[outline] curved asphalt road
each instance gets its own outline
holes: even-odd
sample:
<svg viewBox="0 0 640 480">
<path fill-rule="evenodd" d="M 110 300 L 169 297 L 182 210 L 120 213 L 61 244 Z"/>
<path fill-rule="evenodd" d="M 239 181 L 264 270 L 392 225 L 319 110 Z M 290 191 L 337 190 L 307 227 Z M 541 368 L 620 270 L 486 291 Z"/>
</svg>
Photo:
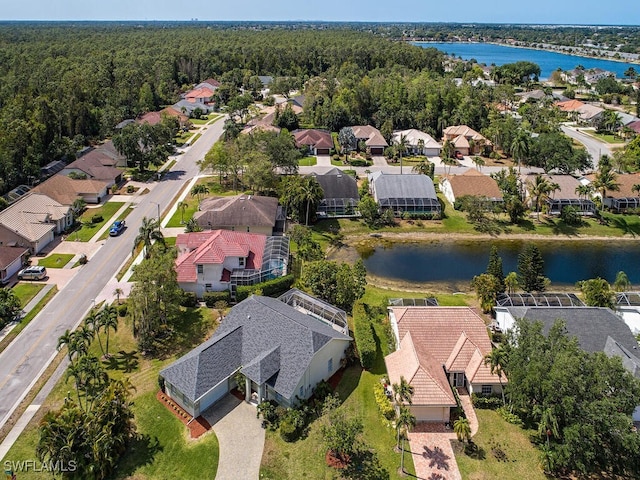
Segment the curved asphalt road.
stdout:
<svg viewBox="0 0 640 480">
<path fill-rule="evenodd" d="M 143 217 L 157 217 L 159 203 L 161 212 L 165 210 L 169 203 L 186 182 L 199 173 L 196 161 L 201 160 L 214 142 L 221 136 L 224 123 L 221 119 L 206 128 L 198 141 L 183 154 L 177 156 L 178 162 L 149 193 L 141 197 L 136 207 L 127 217 L 128 227 L 120 236 L 103 241 L 103 245 L 90 260 L 77 274 L 45 307 L 20 334 L 0 355 L 0 428 L 2 427 L 56 355 L 57 339 L 68 329 L 74 329 L 83 320 L 94 300 L 131 254 L 132 245 Z"/>
<path fill-rule="evenodd" d="M 563 133 L 584 145 L 588 152 L 592 158 L 594 170 L 598 170 L 599 160 L 602 155 L 612 156 L 612 151 L 608 145 L 588 135 L 581 132 L 575 128 L 564 126 L 561 127 Z"/>
</svg>

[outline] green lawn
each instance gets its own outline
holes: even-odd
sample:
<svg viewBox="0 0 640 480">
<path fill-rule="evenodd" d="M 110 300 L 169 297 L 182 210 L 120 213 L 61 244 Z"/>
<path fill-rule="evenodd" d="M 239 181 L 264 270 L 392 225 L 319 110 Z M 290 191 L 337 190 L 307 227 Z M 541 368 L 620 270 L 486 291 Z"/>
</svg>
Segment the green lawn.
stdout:
<svg viewBox="0 0 640 480">
<path fill-rule="evenodd" d="M 143 357 L 136 351 L 136 344 L 131 334 L 131 324 L 129 319 L 120 319 L 118 331 L 110 336 L 110 352 L 115 353 L 107 367 L 110 376 L 117 378 L 127 377 L 135 387 L 133 395 L 135 421 L 139 436 L 129 446 L 118 464 L 114 479 L 133 478 L 137 480 L 154 479 L 179 479 L 214 477 L 218 461 L 218 441 L 212 430 L 197 440 L 189 439 L 186 427 L 167 409 L 156 400 L 158 371 L 211 335 L 216 326 L 210 309 L 183 309 L 183 314 L 176 328 L 179 333 L 167 343 L 161 356 L 162 360 Z M 68 392 L 73 389 L 73 380 L 68 380 L 63 376 L 46 400 L 44 405 L 27 427 L 4 459 L 14 461 L 35 459 L 35 450 L 38 440 L 38 423 L 46 410 L 59 408 Z M 19 479 L 52 479 L 51 475 L 45 472 L 34 472 L 19 473 Z M 102 355 L 97 342 L 93 342 L 90 352 L 97 356 Z"/>
<path fill-rule="evenodd" d="M 45 286 L 45 284 L 36 283 L 30 282 L 20 282 L 14 286 L 12 290 L 15 295 L 17 296 L 20 301 L 21 306 L 23 307 L 41 291 Z"/>
<path fill-rule="evenodd" d="M 547 478 L 543 473 L 540 463 L 540 453 L 532 444 L 528 437 L 534 433 L 506 422 L 494 411 L 490 410 L 476 409 L 479 425 L 478 433 L 473 437 L 473 441 L 478 445 L 480 454 L 477 458 L 473 458 L 462 452 L 456 453 L 456 459 L 463 479 L 484 480 L 500 479 L 505 480 L 543 480 Z M 506 455 L 506 461 L 499 461 L 492 452 L 498 449 L 503 450 Z"/>
<path fill-rule="evenodd" d="M 87 208 L 78 220 L 81 224 L 81 227 L 68 235 L 67 240 L 72 241 L 82 241 L 87 242 L 106 224 L 111 221 L 112 218 L 115 214 L 124 204 L 123 202 L 109 202 L 97 208 Z M 103 217 L 103 221 L 95 224 L 91 223 L 91 218 L 95 215 L 100 215 Z"/>
<path fill-rule="evenodd" d="M 439 305 L 444 306 L 468 306 L 476 303 L 475 299 L 472 295 L 436 294 L 423 291 L 409 291 L 388 289 L 371 285 L 367 285 L 365 289 L 365 293 L 361 300 L 371 305 L 382 305 L 387 302 L 389 298 L 418 298 L 435 297 L 438 301 Z"/>
<path fill-rule="evenodd" d="M 174 142 L 177 146 L 181 146 L 192 136 L 194 132 L 192 131 L 188 131 L 186 132 L 182 132 L 174 137 Z"/>
<path fill-rule="evenodd" d="M 204 177 L 197 180 L 196 185 L 204 184 L 210 192 L 201 196 L 199 200 L 197 196 L 192 196 L 189 191 L 183 201 L 187 206 L 183 212 L 179 207 L 166 225 L 168 227 L 183 227 L 193 216 L 198 209 L 200 201 L 208 197 L 221 196 L 230 196 L 239 193 L 227 188 L 226 186 L 220 183 L 217 176 L 212 177 Z"/>
<path fill-rule="evenodd" d="M 380 466 L 388 475 L 375 476 L 372 472 L 364 471 L 361 478 L 384 478 L 395 479 L 402 478 L 397 473 L 400 463 L 400 454 L 393 451 L 395 440 L 394 429 L 385 425 L 376 405 L 373 393 L 373 386 L 385 374 L 384 355 L 388 353 L 386 336 L 381 324 L 374 323 L 379 348 L 375 365 L 371 371 L 363 371 L 358 365 L 347 368 L 337 388 L 340 398 L 345 401 L 339 408 L 361 419 L 364 427 L 363 440 L 374 453 Z M 311 423 L 307 437 L 292 443 L 287 443 L 282 440 L 277 432 L 267 432 L 261 468 L 261 479 L 270 480 L 296 480 L 304 478 L 315 479 L 329 479 L 338 478 L 336 470 L 327 466 L 325 460 L 326 450 L 320 432 L 320 426 L 324 419 L 320 419 Z M 415 477 L 415 471 L 411 455 L 405 453 L 405 470 Z"/>
<path fill-rule="evenodd" d="M 331 156 L 331 164 L 334 166 L 345 166 L 345 164 L 343 162 L 343 155 L 342 157 L 341 155 L 339 160 L 334 160 L 333 156 L 332 158 Z"/>
<path fill-rule="evenodd" d="M 38 259 L 38 265 L 43 266 L 47 268 L 62 268 L 68 263 L 69 263 L 74 256 L 74 254 L 56 254 L 54 253 L 42 259 Z"/>
<path fill-rule="evenodd" d="M 625 140 L 616 135 L 608 133 L 609 134 L 602 133 L 598 133 L 592 130 L 580 130 L 584 133 L 591 136 L 596 138 L 606 143 L 615 144 L 621 144 L 625 143 Z"/>
<path fill-rule="evenodd" d="M 134 207 L 135 206 L 131 205 L 121 213 L 116 218 L 112 220 L 112 223 L 118 220 L 125 220 L 126 218 L 131 212 Z M 103 240 L 109 237 L 109 229 L 106 229 L 103 233 L 99 238 L 99 240 Z"/>
<path fill-rule="evenodd" d="M 308 156 L 298 160 L 298 165 L 301 166 L 315 166 L 317 163 L 317 158 L 314 156 Z"/>
<path fill-rule="evenodd" d="M 17 336 L 44 307 L 58 291 L 55 285 L 36 305 L 31 311 L 24 316 L 21 320 L 0 342 L 0 352 L 2 352 Z M 37 285 L 41 288 L 44 288 L 44 285 Z M 26 294 L 26 290 L 22 293 Z"/>
</svg>

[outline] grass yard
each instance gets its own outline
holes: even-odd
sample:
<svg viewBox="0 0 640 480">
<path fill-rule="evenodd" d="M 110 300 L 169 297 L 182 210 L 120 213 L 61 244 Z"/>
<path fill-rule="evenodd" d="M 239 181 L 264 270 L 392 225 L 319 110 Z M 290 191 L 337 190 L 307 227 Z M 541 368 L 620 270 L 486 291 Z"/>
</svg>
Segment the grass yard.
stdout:
<svg viewBox="0 0 640 480">
<path fill-rule="evenodd" d="M 194 137 L 192 141 L 190 143 L 192 146 L 202 135 L 201 133 L 197 133 Z"/>
<path fill-rule="evenodd" d="M 55 254 L 55 253 L 43 258 L 38 260 L 38 265 L 43 266 L 47 268 L 62 268 L 71 261 L 75 254 Z"/>
<path fill-rule="evenodd" d="M 174 143 L 178 146 L 183 146 L 187 141 L 187 140 L 192 137 L 194 132 L 190 131 L 186 131 L 188 132 L 182 132 L 174 137 Z"/>
<path fill-rule="evenodd" d="M 200 196 L 200 199 L 188 192 L 183 201 L 188 206 L 183 210 L 179 207 L 166 225 L 168 227 L 183 227 L 193 216 L 198 209 L 200 201 L 208 197 L 219 196 L 231 196 L 240 193 L 228 188 L 223 184 L 220 183 L 217 176 L 211 177 L 203 177 L 198 180 L 195 185 L 205 185 L 210 192 Z"/>
<path fill-rule="evenodd" d="M 114 219 L 112 223 L 118 220 L 125 220 L 126 218 L 131 212 L 134 207 L 135 206 L 131 205 L 130 206 Z M 99 238 L 99 240 L 103 240 L 109 237 L 109 229 L 106 229 L 103 233 Z"/>
<path fill-rule="evenodd" d="M 317 163 L 317 158 L 314 156 L 308 156 L 298 160 L 298 165 L 301 166 L 315 166 Z"/>
<path fill-rule="evenodd" d="M 480 455 L 476 458 L 472 458 L 461 451 L 455 455 L 462 477 L 469 480 L 491 480 L 495 479 L 508 480 L 544 480 L 548 477 L 544 475 L 540 462 L 540 453 L 530 442 L 529 437 L 533 432 L 524 430 L 503 420 L 497 412 L 491 410 L 476 409 L 479 425 L 479 430 L 473 440 L 479 448 Z M 497 448 L 501 449 L 506 455 L 507 461 L 498 461 L 491 450 Z"/>
<path fill-rule="evenodd" d="M 86 209 L 85 211 L 78 220 L 81 225 L 82 226 L 68 235 L 66 240 L 75 241 L 80 241 L 87 242 L 106 224 L 111 221 L 112 218 L 115 214 L 124 204 L 123 202 L 109 202 L 99 207 Z M 101 215 L 104 219 L 98 223 L 91 223 L 91 218 L 95 215 Z"/>
<path fill-rule="evenodd" d="M 606 143 L 613 144 L 621 144 L 625 143 L 625 140 L 616 135 L 609 133 L 598 133 L 592 130 L 581 130 L 581 132 L 596 138 Z"/>
<path fill-rule="evenodd" d="M 437 294 L 421 291 L 409 291 L 388 289 L 372 285 L 367 285 L 365 289 L 365 293 L 362 299 L 365 303 L 372 305 L 381 305 L 386 304 L 387 300 L 391 298 L 419 298 L 434 297 L 437 299 L 440 306 L 468 306 L 475 303 L 475 297 L 471 295 Z"/>
<path fill-rule="evenodd" d="M 218 442 L 214 433 L 210 432 L 196 440 L 189 439 L 186 428 L 177 418 L 156 400 L 155 395 L 158 388 L 157 379 L 160 370 L 212 334 L 216 326 L 210 309 L 183 309 L 183 314 L 176 327 L 177 334 L 163 346 L 159 359 L 142 357 L 137 351 L 137 347 L 131 333 L 131 324 L 128 318 L 120 319 L 118 331 L 110 335 L 110 351 L 114 354 L 110 362 L 105 364 L 111 377 L 116 378 L 128 377 L 135 388 L 132 398 L 138 437 L 132 441 L 111 478 L 133 478 L 137 480 L 187 478 L 214 478 L 218 460 Z M 38 424 L 47 410 L 59 408 L 68 392 L 74 390 L 73 381 L 63 376 L 38 412 L 6 456 L 4 461 L 15 461 L 35 459 L 35 448 L 39 439 Z M 50 473 L 29 471 L 19 475 L 19 479 L 52 479 Z M 102 355 L 98 343 L 94 341 L 90 350 L 96 356 Z M 210 476 L 204 477 L 206 471 Z"/>
<path fill-rule="evenodd" d="M 385 374 L 384 355 L 388 353 L 386 337 L 382 325 L 374 322 L 378 345 L 378 354 L 375 365 L 371 371 L 363 371 L 358 365 L 347 368 L 337 388 L 340 398 L 345 401 L 339 408 L 362 419 L 364 429 L 363 439 L 373 453 L 376 460 L 365 465 L 361 478 L 379 478 L 400 479 L 397 471 L 400 465 L 400 454 L 393 451 L 395 440 L 394 430 L 385 424 L 378 410 L 373 393 L 373 386 Z M 326 465 L 325 458 L 326 448 L 320 433 L 321 423 L 327 420 L 321 418 L 311 423 L 307 436 L 293 443 L 287 443 L 282 440 L 277 432 L 267 432 L 261 468 L 261 479 L 267 480 L 329 479 L 337 478 L 337 471 Z M 415 478 L 415 469 L 410 455 L 405 453 L 405 470 Z"/>
<path fill-rule="evenodd" d="M 19 282 L 12 289 L 13 293 L 17 296 L 20 301 L 21 306 L 23 307 L 37 295 L 45 286 L 45 284 L 40 284 L 31 282 L 27 283 L 25 282 Z"/>
</svg>

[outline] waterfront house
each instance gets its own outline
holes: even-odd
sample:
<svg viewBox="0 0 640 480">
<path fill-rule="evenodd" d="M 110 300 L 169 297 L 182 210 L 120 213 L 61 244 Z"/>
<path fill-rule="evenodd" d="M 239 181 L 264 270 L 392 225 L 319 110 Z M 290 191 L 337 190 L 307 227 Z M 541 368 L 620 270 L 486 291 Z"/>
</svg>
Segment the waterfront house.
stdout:
<svg viewBox="0 0 640 480">
<path fill-rule="evenodd" d="M 578 188 L 582 184 L 579 180 L 570 175 L 555 175 L 541 174 L 550 184 L 555 184 L 559 187 L 549 194 L 544 200 L 543 206 L 549 215 L 560 215 L 564 207 L 570 206 L 575 208 L 580 215 L 594 215 L 596 211 L 595 203 L 590 199 L 580 195 Z M 534 183 L 537 174 L 527 174 L 522 176 L 522 180 L 525 187 L 525 195 L 526 201 L 530 207 L 534 207 L 535 198 L 532 197 L 528 187 Z"/>
<path fill-rule="evenodd" d="M 470 169 L 460 175 L 442 176 L 440 182 L 440 190 L 453 206 L 456 200 L 462 197 L 467 196 L 479 198 L 491 205 L 499 204 L 503 203 L 503 195 L 497 183 L 492 177 L 485 175 L 474 169 Z"/>
<path fill-rule="evenodd" d="M 461 394 L 475 393 L 483 395 L 500 394 L 501 382 L 506 384 L 506 378 L 500 378 L 492 373 L 484 361 L 485 356 L 491 352 L 492 347 L 487 328 L 483 320 L 468 307 L 388 307 L 388 315 L 398 350 L 384 357 L 390 383 L 399 383 L 402 376 L 415 388 L 411 403 L 408 407 L 418 421 L 435 422 L 449 422 L 451 409 L 458 405 L 452 388 L 458 388 Z"/>
<path fill-rule="evenodd" d="M 323 174 L 315 173 L 311 174 L 319 184 L 323 191 L 323 197 L 320 202 L 316 211 L 319 216 L 355 216 L 359 197 L 356 179 L 336 168 L 333 168 Z"/>
<path fill-rule="evenodd" d="M 421 174 L 408 174 L 402 175 L 386 173 L 380 171 L 369 174 L 369 186 L 372 196 L 382 210 L 391 209 L 395 216 L 401 216 L 405 212 L 412 214 L 428 214 L 439 215 L 441 211 L 441 205 L 436 193 L 433 182 L 428 176 Z"/>
<path fill-rule="evenodd" d="M 339 368 L 351 341 L 348 335 L 345 312 L 299 291 L 290 291 L 278 299 L 254 295 L 232 307 L 211 338 L 161 371 L 165 392 L 189 414 L 196 417 L 220 400 L 241 381 L 245 381 L 245 400 L 256 403 L 272 400 L 287 408 L 309 398 L 318 382 L 329 379 Z"/>
<path fill-rule="evenodd" d="M 206 230 L 216 230 L 220 229 L 266 235 L 271 235 L 284 230 L 284 214 L 281 207 L 278 207 L 278 198 L 253 195 L 235 195 L 237 196 L 207 198 L 200 202 L 199 209 L 193 217 L 200 227 Z"/>
</svg>

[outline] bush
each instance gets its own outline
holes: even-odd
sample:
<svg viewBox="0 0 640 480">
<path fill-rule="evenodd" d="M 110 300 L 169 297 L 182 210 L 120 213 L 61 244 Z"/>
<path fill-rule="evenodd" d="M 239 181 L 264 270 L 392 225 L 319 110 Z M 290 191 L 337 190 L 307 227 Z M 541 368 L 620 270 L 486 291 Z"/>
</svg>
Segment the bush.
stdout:
<svg viewBox="0 0 640 480">
<path fill-rule="evenodd" d="M 183 307 L 189 308 L 193 308 L 197 306 L 197 295 L 193 292 L 189 292 L 183 291 L 182 299 L 181 300 L 180 305 Z"/>
<path fill-rule="evenodd" d="M 495 410 L 500 414 L 503 419 L 509 423 L 522 427 L 524 425 L 522 421 L 519 416 L 511 412 L 510 408 L 505 406 L 500 407 Z"/>
<path fill-rule="evenodd" d="M 291 442 L 295 441 L 298 437 L 297 429 L 290 418 L 286 417 L 280 422 L 279 432 L 282 439 L 286 442 Z"/>
<path fill-rule="evenodd" d="M 571 206 L 565 206 L 562 210 L 560 215 L 560 219 L 566 224 L 570 226 L 582 226 L 582 219 L 579 212 L 575 207 Z"/>
<path fill-rule="evenodd" d="M 283 277 L 279 277 L 265 282 L 249 286 L 238 286 L 236 292 L 236 300 L 239 302 L 246 299 L 252 294 L 256 293 L 258 290 L 262 290 L 262 295 L 267 296 L 274 296 L 283 293 L 291 288 L 295 280 L 294 276 L 291 274 Z"/>
<path fill-rule="evenodd" d="M 129 195 L 130 194 L 134 193 L 135 189 L 133 185 L 128 185 L 126 189 L 126 191 Z"/>
<path fill-rule="evenodd" d="M 127 314 L 128 308 L 126 304 L 125 304 L 118 306 L 118 315 L 121 317 L 125 317 Z"/>
<path fill-rule="evenodd" d="M 374 386 L 374 396 L 380 412 L 384 418 L 388 420 L 392 420 L 395 416 L 395 411 L 393 406 L 390 400 L 386 394 L 384 386 L 381 382 L 377 382 Z"/>
<path fill-rule="evenodd" d="M 361 159 L 350 159 L 349 163 L 350 163 L 351 166 L 360 167 L 364 167 L 369 166 L 369 162 L 365 160 Z"/>
<path fill-rule="evenodd" d="M 363 302 L 356 302 L 353 307 L 354 331 L 354 336 L 360 359 L 360 363 L 364 369 L 371 369 L 376 358 L 376 345 L 373 328 L 367 316 Z"/>
<path fill-rule="evenodd" d="M 229 292 L 227 291 L 223 291 L 221 292 L 205 292 L 203 295 L 203 299 L 207 307 L 214 308 L 215 303 L 218 301 L 225 301 L 228 303 L 230 299 Z"/>
<path fill-rule="evenodd" d="M 476 393 L 472 393 L 471 398 L 473 404 L 475 408 L 495 410 L 503 406 L 502 402 L 501 397 L 497 396 L 486 396 L 480 395 Z"/>
<path fill-rule="evenodd" d="M 91 223 L 95 224 L 98 223 L 102 222 L 104 220 L 102 215 L 96 214 L 91 217 Z"/>
<path fill-rule="evenodd" d="M 333 389 L 327 381 L 322 380 L 313 388 L 313 394 L 316 400 L 322 402 L 328 396 L 333 393 Z"/>
</svg>

